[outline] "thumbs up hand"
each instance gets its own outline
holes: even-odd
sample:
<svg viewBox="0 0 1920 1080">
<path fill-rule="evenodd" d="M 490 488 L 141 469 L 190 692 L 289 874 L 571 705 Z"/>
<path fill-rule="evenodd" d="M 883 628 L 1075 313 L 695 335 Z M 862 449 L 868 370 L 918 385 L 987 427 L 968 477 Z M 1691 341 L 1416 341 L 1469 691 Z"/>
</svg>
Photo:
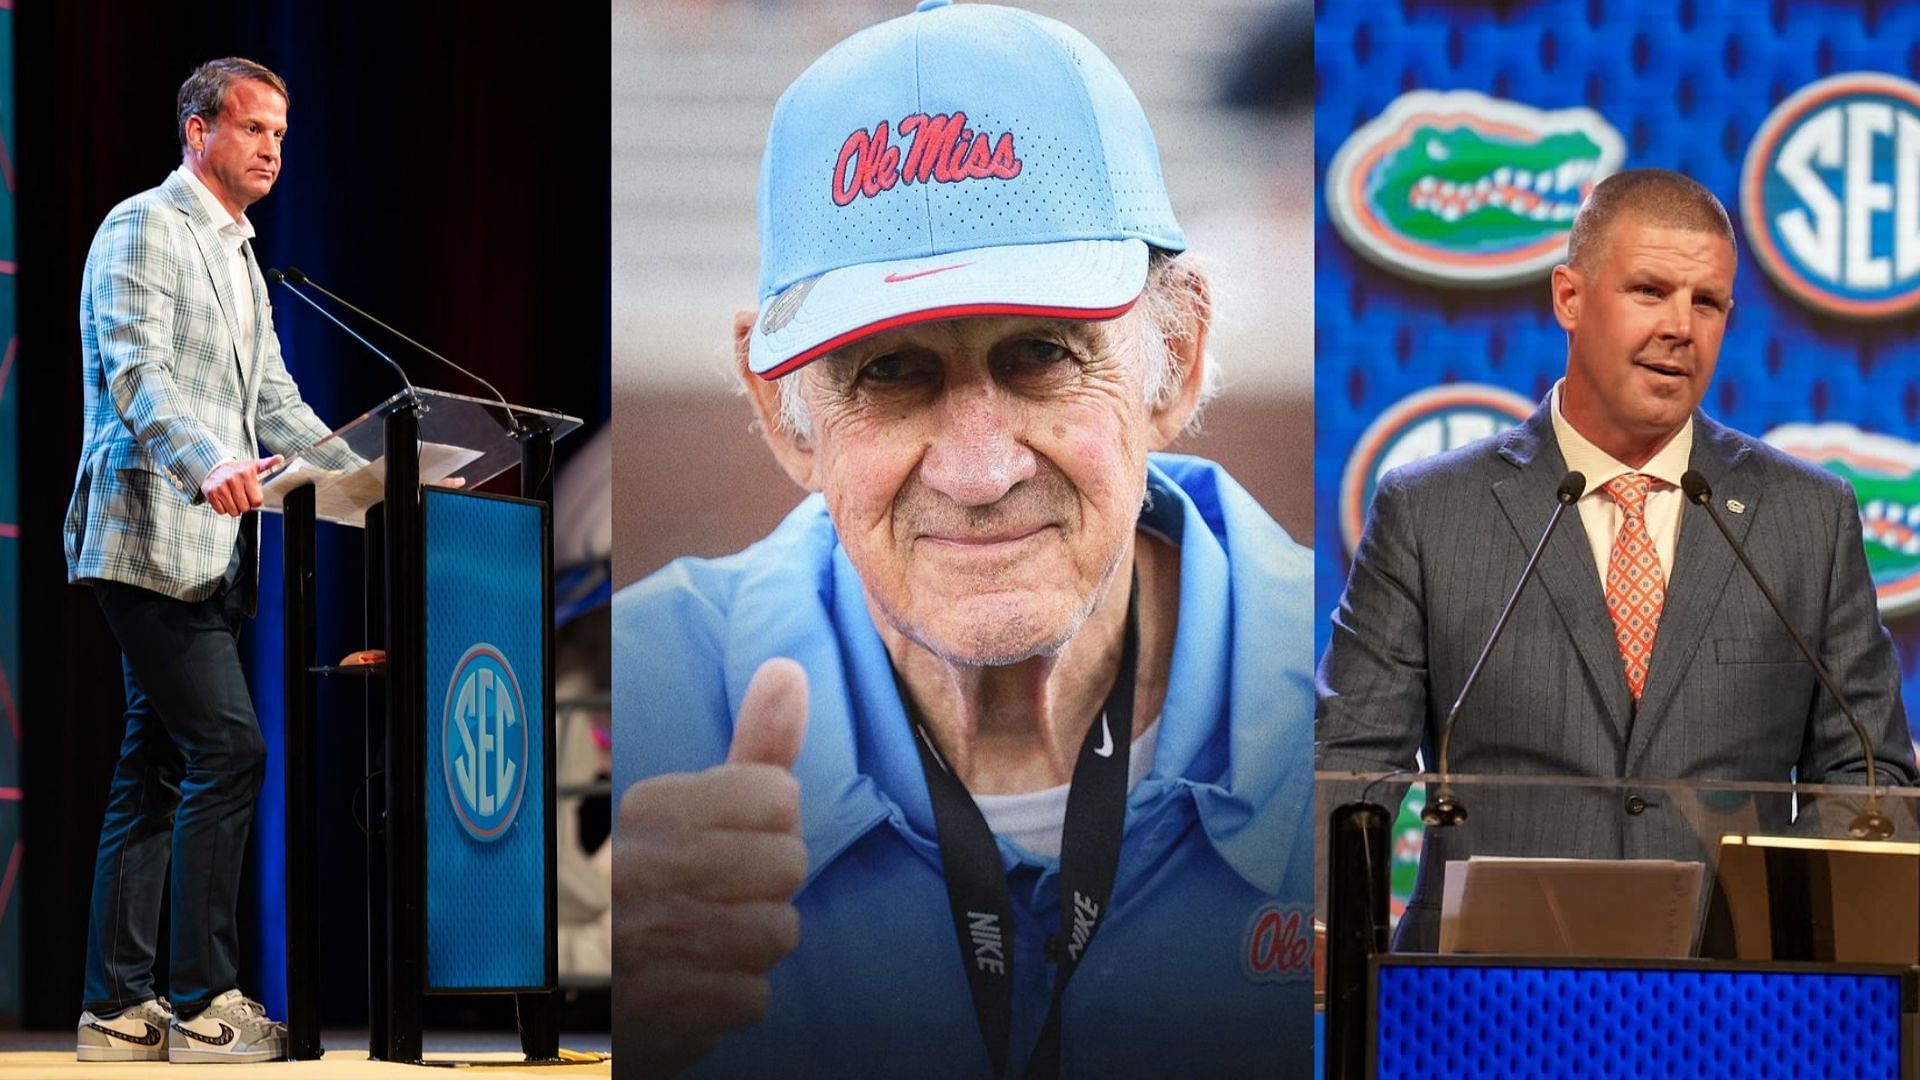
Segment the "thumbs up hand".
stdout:
<svg viewBox="0 0 1920 1080">
<path fill-rule="evenodd" d="M 772 1004 L 767 971 L 798 944 L 799 918 L 791 900 L 805 878 L 807 856 L 799 825 L 799 786 L 791 771 L 805 733 L 808 701 L 806 674 L 793 660 L 776 657 L 756 670 L 741 706 L 726 762 L 700 773 L 663 775 L 634 784 L 621 798 L 613 864 L 615 1005 L 622 1058 L 640 1062 L 638 1075 L 670 1075 L 705 1054 L 723 1034 L 758 1023 Z"/>
<path fill-rule="evenodd" d="M 757 669 L 744 697 L 726 764 L 759 764 L 777 767 L 791 780 L 791 770 L 800 750 L 808 718 L 808 683 L 804 670 L 793 660 L 775 657 L 765 662 Z M 794 807 L 797 814 L 797 787 Z"/>
</svg>

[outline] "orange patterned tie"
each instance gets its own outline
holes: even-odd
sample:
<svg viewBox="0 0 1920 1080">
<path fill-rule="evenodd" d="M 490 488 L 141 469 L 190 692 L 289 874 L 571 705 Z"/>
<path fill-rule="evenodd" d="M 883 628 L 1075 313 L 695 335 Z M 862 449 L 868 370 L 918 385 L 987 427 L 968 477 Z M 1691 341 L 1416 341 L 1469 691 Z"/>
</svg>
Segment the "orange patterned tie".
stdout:
<svg viewBox="0 0 1920 1080">
<path fill-rule="evenodd" d="M 1643 692 L 1665 596 L 1665 581 L 1645 518 L 1645 503 L 1652 478 L 1639 474 L 1627 474 L 1608 481 L 1603 490 L 1623 511 L 1624 519 L 1614 538 L 1609 557 L 1605 586 L 1605 600 L 1614 624 L 1617 641 L 1633 700 L 1636 706 Z"/>
</svg>

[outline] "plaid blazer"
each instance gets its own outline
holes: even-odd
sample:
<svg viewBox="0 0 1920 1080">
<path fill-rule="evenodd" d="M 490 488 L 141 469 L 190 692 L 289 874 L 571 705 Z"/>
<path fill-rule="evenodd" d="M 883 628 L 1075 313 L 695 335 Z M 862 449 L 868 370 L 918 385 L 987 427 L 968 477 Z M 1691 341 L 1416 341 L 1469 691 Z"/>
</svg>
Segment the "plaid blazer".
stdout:
<svg viewBox="0 0 1920 1080">
<path fill-rule="evenodd" d="M 176 171 L 164 183 L 114 206 L 95 236 L 84 271 L 80 309 L 84 391 L 84 441 L 63 534 L 70 582 L 97 579 L 123 582 L 191 602 L 214 594 L 232 558 L 242 520 L 257 533 L 257 514 L 236 520 L 207 506 L 199 489 L 208 472 L 224 461 L 253 459 L 262 443 L 273 453 L 293 453 L 325 437 L 330 430 L 304 403 L 283 362 L 260 269 L 244 244 L 253 296 L 235 298 L 214 222 L 185 179 Z M 243 370 L 237 346 L 236 302 L 254 304 L 256 334 L 251 368 Z M 250 595 L 256 566 L 248 565 L 241 574 Z"/>
</svg>

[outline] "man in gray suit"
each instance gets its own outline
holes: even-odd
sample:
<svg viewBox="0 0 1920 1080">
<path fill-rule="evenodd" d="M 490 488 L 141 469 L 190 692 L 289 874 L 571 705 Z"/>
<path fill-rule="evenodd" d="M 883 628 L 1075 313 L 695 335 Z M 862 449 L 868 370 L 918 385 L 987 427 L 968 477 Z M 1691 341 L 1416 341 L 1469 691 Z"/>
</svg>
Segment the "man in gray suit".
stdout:
<svg viewBox="0 0 1920 1080">
<path fill-rule="evenodd" d="M 1507 433 L 1392 471 L 1379 483 L 1318 674 L 1317 767 L 1373 772 L 1435 765 L 1442 724 L 1556 502 L 1556 489 L 1570 468 L 1585 474 L 1585 493 L 1561 522 L 1456 728 L 1449 763 L 1456 773 L 1859 783 L 1866 765 L 1858 739 L 1703 510 L 1687 508 L 1679 480 L 1689 468 L 1705 475 L 1719 509 L 1875 741 L 1881 783 L 1912 783 L 1915 771 L 1891 641 L 1879 622 L 1854 495 L 1846 482 L 1717 423 L 1700 410 L 1731 308 L 1736 261 L 1733 232 L 1722 204 L 1702 186 L 1674 172 L 1636 169 L 1599 183 L 1572 228 L 1567 262 L 1552 273 L 1552 306 L 1568 338 L 1567 373 L 1529 420 Z M 1472 802 L 1471 853 L 1701 858 L 1693 825 L 1659 792 L 1596 795 L 1568 790 L 1551 798 L 1478 792 Z M 1439 867 L 1467 838 L 1432 829 L 1399 946 L 1430 950 L 1438 923 Z"/>
<path fill-rule="evenodd" d="M 253 804 L 263 778 L 265 749 L 240 665 L 236 637 L 255 596 L 259 474 L 329 433 L 303 401 L 283 364 L 244 210 L 271 190 L 280 168 L 287 107 L 286 87 L 277 75 L 252 61 L 230 58 L 203 64 L 180 88 L 177 117 L 183 164 L 161 184 L 114 207 L 98 230 L 86 264 L 81 303 L 86 434 L 64 535 L 70 581 L 89 583 L 122 650 L 126 699 L 125 731 L 97 853 L 77 1054 L 81 1060 L 259 1061 L 284 1056 L 284 1030 L 237 989 L 239 878 Z M 152 968 L 162 895 L 171 862 L 170 1006 L 156 991 Z"/>
</svg>

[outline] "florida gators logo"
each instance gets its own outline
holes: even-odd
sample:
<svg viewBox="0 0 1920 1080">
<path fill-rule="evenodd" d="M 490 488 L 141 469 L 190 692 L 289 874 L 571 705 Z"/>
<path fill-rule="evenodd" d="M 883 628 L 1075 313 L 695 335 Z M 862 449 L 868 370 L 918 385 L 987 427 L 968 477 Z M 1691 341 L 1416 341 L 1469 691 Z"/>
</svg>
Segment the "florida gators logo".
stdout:
<svg viewBox="0 0 1920 1080">
<path fill-rule="evenodd" d="M 1920 444 L 1890 436 L 1866 432 L 1845 423 L 1795 424 L 1779 426 L 1765 434 L 1764 440 L 1791 455 L 1842 477 L 1852 486 L 1858 501 L 1867 559 L 1882 616 L 1888 618 L 1920 610 Z"/>
<path fill-rule="evenodd" d="M 1325 186 L 1327 212 L 1345 241 L 1367 259 L 1397 274 L 1436 284 L 1494 288 L 1541 277 L 1564 258 L 1567 237 L 1578 208 L 1598 180 L 1620 168 L 1625 152 L 1622 136 L 1595 111 L 1583 108 L 1547 111 L 1469 91 L 1421 91 L 1401 95 L 1379 116 L 1352 134 L 1333 157 Z"/>
<path fill-rule="evenodd" d="M 870 130 L 858 128 L 848 135 L 839 152 L 831 180 L 831 196 L 836 206 L 848 206 L 858 197 L 873 198 L 901 184 L 954 183 L 974 179 L 1012 180 L 1020 174 L 1024 162 L 1017 156 L 1012 131 L 993 136 L 969 128 L 965 112 L 946 114 L 911 114 L 892 127 L 883 119 Z M 891 141 L 896 133 L 904 141 L 905 151 Z"/>
<path fill-rule="evenodd" d="M 1367 511 L 1380 478 L 1391 469 L 1510 429 L 1531 415 L 1535 405 L 1511 390 L 1483 384 L 1459 383 L 1432 387 L 1407 396 L 1381 413 L 1362 433 L 1346 463 L 1340 487 L 1339 511 L 1342 535 L 1349 557 L 1357 547 Z"/>
<path fill-rule="evenodd" d="M 1783 101 L 1759 127 L 1742 168 L 1740 207 L 1746 233 L 1761 266 L 1782 290 L 1803 304 L 1843 317 L 1873 319 L 1903 315 L 1920 308 L 1920 129 L 1920 85 L 1892 75 L 1858 71 L 1817 80 Z"/>
</svg>

